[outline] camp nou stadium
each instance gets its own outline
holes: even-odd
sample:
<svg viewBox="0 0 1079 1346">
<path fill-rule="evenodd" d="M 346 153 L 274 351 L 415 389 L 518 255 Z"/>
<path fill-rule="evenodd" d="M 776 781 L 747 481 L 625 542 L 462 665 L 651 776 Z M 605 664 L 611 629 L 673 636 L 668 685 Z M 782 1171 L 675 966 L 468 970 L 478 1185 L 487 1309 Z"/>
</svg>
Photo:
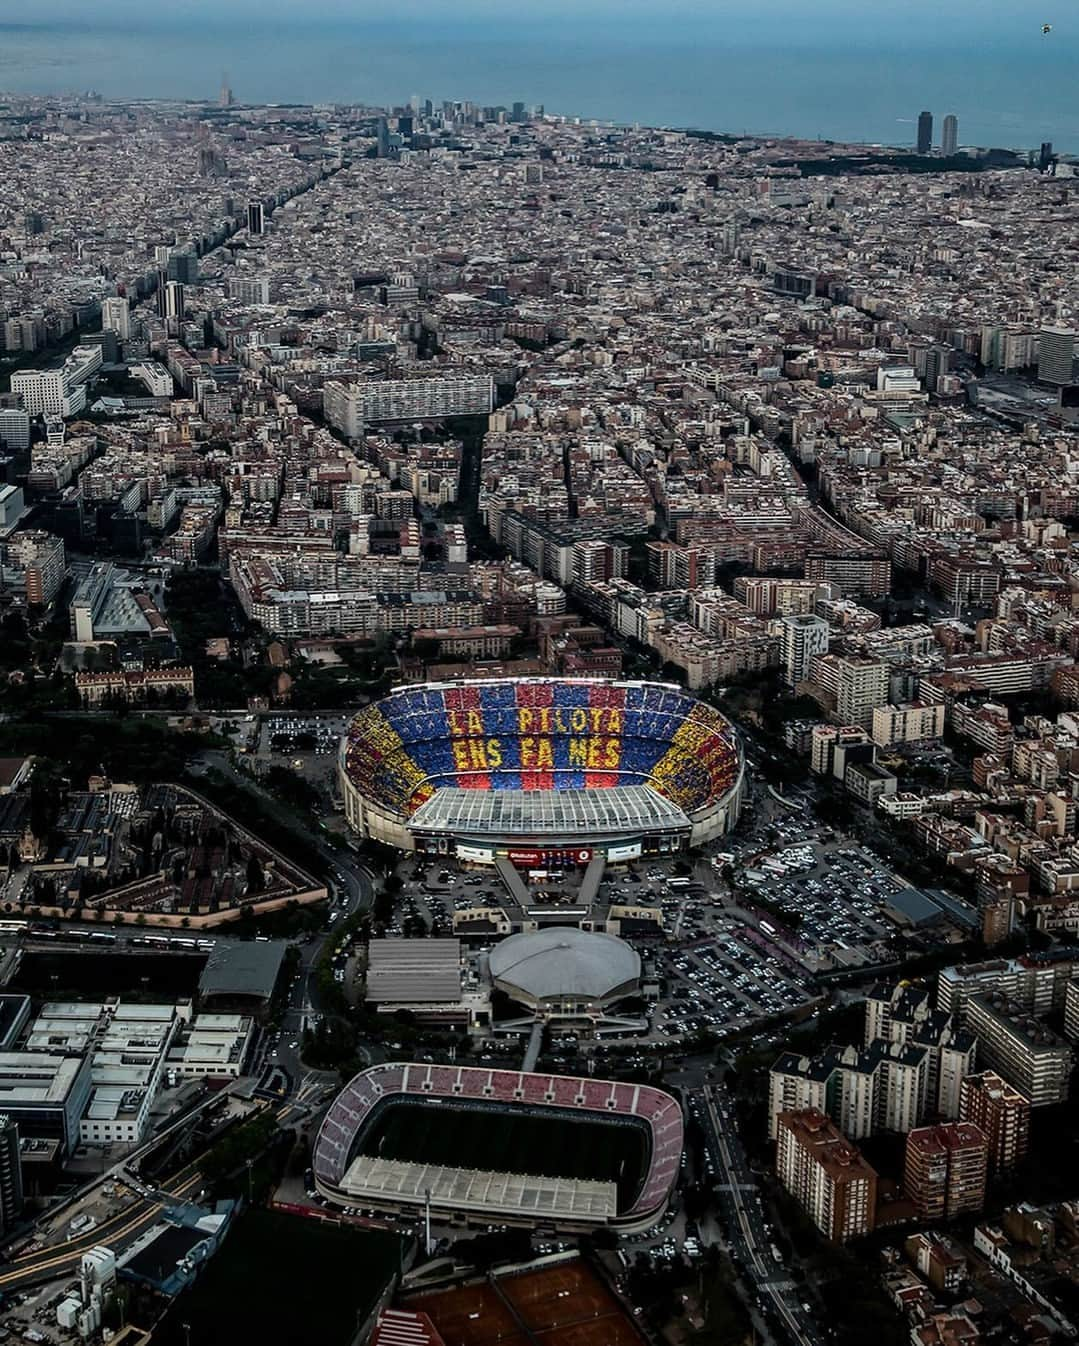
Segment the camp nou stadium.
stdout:
<svg viewBox="0 0 1079 1346">
<path fill-rule="evenodd" d="M 490 1068 L 397 1063 L 372 1066 L 354 1077 L 332 1104 L 323 1121 L 314 1147 L 313 1168 L 317 1190 L 331 1203 L 419 1216 L 429 1199 L 432 1216 L 462 1225 L 497 1222 L 568 1231 L 608 1227 L 625 1233 L 648 1228 L 662 1215 L 678 1175 L 683 1145 L 683 1116 L 677 1100 L 660 1090 L 642 1085 Z"/>
<path fill-rule="evenodd" d="M 614 863 L 703 843 L 729 830 L 737 820 L 744 792 L 744 760 L 734 728 L 724 716 L 674 685 L 625 681 L 531 678 L 428 684 L 398 689 L 357 713 L 340 745 L 339 774 L 347 819 L 356 832 L 401 849 L 448 855 L 473 863 L 586 864 L 595 856 Z"/>
</svg>

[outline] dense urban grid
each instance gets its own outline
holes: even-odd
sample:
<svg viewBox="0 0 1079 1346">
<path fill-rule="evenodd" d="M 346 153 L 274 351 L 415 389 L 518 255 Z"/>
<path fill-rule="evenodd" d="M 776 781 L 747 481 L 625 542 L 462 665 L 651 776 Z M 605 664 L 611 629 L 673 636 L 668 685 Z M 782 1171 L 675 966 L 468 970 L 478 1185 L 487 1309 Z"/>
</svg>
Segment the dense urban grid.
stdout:
<svg viewBox="0 0 1079 1346">
<path fill-rule="evenodd" d="M 238 105 L 225 82 L 213 103 L 109 102 L 97 96 L 0 98 L 0 1046 L 0 1333 L 26 1341 L 525 1343 L 1023 1344 L 1072 1340 L 1079 1329 L 1079 1209 L 1073 1069 L 1079 1009 L 1079 182 L 1070 156 L 963 145 L 956 116 L 921 113 L 912 150 L 586 123 L 527 108 L 413 99 L 398 109 Z"/>
</svg>

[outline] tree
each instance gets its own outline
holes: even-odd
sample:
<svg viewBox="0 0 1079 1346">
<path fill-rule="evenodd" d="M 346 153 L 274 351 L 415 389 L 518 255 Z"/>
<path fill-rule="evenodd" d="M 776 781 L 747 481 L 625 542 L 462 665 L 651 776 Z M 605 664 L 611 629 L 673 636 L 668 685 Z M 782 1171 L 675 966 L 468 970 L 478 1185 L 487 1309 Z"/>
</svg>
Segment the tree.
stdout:
<svg viewBox="0 0 1079 1346">
<path fill-rule="evenodd" d="M 248 890 L 253 893 L 262 892 L 265 884 L 264 873 L 262 863 L 256 853 L 252 852 L 248 859 L 246 873 Z"/>
</svg>

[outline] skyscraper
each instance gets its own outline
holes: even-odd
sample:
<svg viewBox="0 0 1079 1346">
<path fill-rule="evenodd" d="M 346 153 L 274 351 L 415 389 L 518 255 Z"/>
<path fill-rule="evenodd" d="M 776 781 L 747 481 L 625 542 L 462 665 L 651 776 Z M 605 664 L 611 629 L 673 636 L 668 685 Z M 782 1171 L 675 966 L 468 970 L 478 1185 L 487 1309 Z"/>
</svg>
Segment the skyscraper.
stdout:
<svg viewBox="0 0 1079 1346">
<path fill-rule="evenodd" d="M 950 351 L 948 347 L 940 345 L 933 345 L 925 353 L 925 365 L 924 384 L 927 391 L 935 391 L 938 378 L 947 375 L 949 369 Z"/>
<path fill-rule="evenodd" d="M 103 330 L 115 332 L 120 340 L 127 340 L 130 336 L 130 311 L 127 298 L 123 296 L 110 296 L 102 301 L 102 326 Z"/>
<path fill-rule="evenodd" d="M 219 106 L 226 108 L 232 106 L 233 100 L 233 95 L 229 85 L 227 73 L 223 72 L 219 97 Z"/>
<path fill-rule="evenodd" d="M 830 629 L 827 621 L 814 615 L 800 614 L 783 617 L 780 634 L 781 646 L 781 659 L 788 685 L 793 688 L 808 678 L 811 662 L 814 656 L 828 652 Z"/>
<path fill-rule="evenodd" d="M 199 259 L 197 253 L 193 250 L 189 248 L 174 250 L 170 252 L 166 266 L 166 277 L 168 281 L 176 281 L 188 285 L 197 285 L 199 280 Z"/>
<path fill-rule="evenodd" d="M 259 201 L 250 201 L 247 206 L 247 228 L 250 235 L 262 235 L 264 231 L 265 220 L 263 203 Z"/>
<path fill-rule="evenodd" d="M 167 319 L 182 321 L 185 315 L 184 287 L 179 281 L 167 281 L 165 295 L 165 315 Z"/>
<path fill-rule="evenodd" d="M 1053 326 L 1042 328 L 1039 334 L 1038 376 L 1039 381 L 1062 385 L 1070 385 L 1073 381 L 1073 369 L 1076 335 L 1074 331 L 1063 327 Z"/>
<path fill-rule="evenodd" d="M 931 111 L 924 110 L 919 114 L 917 126 L 917 153 L 926 154 L 930 152 L 932 145 L 933 119 Z"/>
<path fill-rule="evenodd" d="M 947 157 L 953 156 L 956 152 L 958 144 L 958 121 L 955 115 L 949 114 L 943 119 L 941 138 L 941 154 Z"/>
</svg>

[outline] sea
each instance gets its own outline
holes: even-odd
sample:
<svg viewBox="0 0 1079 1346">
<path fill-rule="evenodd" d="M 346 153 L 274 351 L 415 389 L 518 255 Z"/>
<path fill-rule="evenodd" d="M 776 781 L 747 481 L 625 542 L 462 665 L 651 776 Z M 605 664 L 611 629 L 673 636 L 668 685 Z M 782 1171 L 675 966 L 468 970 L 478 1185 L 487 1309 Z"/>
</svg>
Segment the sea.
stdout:
<svg viewBox="0 0 1079 1346">
<path fill-rule="evenodd" d="M 1028 149 L 1048 140 L 1059 150 L 1079 153 L 1079 7 L 1071 0 L 987 0 L 956 7 L 916 0 L 892 7 L 875 0 L 752 0 L 425 0 L 350 0 L 183 0 L 161 7 L 131 0 L 0 0 L 0 91 L 50 93 L 95 91 L 108 98 L 216 99 L 224 72 L 238 102 L 402 104 L 412 96 L 509 106 L 516 101 L 580 119 L 910 146 L 920 110 L 933 111 L 937 143 L 944 115 L 958 116 L 960 144 Z"/>
</svg>

